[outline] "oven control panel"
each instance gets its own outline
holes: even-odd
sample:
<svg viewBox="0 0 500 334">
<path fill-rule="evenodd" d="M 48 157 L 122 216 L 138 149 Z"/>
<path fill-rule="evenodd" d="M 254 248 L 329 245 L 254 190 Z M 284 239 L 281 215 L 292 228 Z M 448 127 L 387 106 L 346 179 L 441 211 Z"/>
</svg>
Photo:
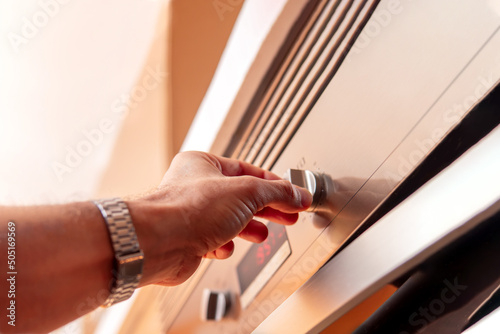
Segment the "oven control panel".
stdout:
<svg viewBox="0 0 500 334">
<path fill-rule="evenodd" d="M 309 280 L 342 246 L 370 214 L 414 169 L 500 78 L 500 62 L 498 56 L 500 45 L 500 16 L 487 1 L 468 1 L 441 0 L 401 1 L 399 11 L 392 1 L 381 0 L 347 57 L 322 87 L 314 87 L 316 78 L 308 77 L 299 82 L 321 90 L 321 96 L 311 100 L 311 109 L 281 146 L 261 143 L 255 138 L 256 146 L 249 147 L 247 156 L 264 161 L 263 167 L 310 191 L 314 199 L 309 212 L 300 213 L 298 223 L 287 226 L 267 222 L 270 236 L 260 245 L 236 239 L 234 253 L 228 260 L 207 262 L 194 279 L 164 298 L 168 302 L 178 300 L 175 312 L 168 309 L 161 316 L 170 317 L 165 327 L 168 333 L 250 333 L 292 294 Z M 362 1 L 328 2 L 335 9 L 355 10 Z M 273 125 L 262 124 L 262 138 L 284 135 L 288 130 L 273 132 Z M 310 100 L 304 93 L 304 99 L 281 104 L 286 107 Z M 390 20 L 390 24 L 380 25 L 381 18 Z M 276 122 L 286 118 L 272 114 Z M 294 98 L 302 86 L 288 96 Z M 352 3 L 351 9 L 332 5 L 347 6 Z M 304 303 L 319 302 L 304 299 Z M 444 20 L 442 13 L 449 13 Z M 295 121 L 289 114 L 289 122 Z"/>
</svg>

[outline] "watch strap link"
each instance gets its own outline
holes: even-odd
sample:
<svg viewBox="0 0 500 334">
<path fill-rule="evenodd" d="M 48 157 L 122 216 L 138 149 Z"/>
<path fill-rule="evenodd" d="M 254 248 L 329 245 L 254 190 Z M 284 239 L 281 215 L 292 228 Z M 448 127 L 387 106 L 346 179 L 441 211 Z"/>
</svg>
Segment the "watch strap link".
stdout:
<svg viewBox="0 0 500 334">
<path fill-rule="evenodd" d="M 130 214 L 126 203 L 120 198 L 101 199 L 93 202 L 98 207 L 106 221 L 115 255 L 115 264 L 113 272 L 114 280 L 110 288 L 110 294 L 103 306 L 107 307 L 119 302 L 123 301 L 129 298 L 137 287 L 142 276 L 143 258 L 143 253 L 140 248 Z"/>
</svg>

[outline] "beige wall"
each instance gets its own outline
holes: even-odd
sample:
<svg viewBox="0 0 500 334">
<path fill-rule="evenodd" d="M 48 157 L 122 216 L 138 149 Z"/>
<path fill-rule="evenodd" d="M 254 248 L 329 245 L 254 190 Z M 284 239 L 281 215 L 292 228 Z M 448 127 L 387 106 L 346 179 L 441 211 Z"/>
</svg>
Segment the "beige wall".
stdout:
<svg viewBox="0 0 500 334">
<path fill-rule="evenodd" d="M 172 0 L 163 11 L 155 40 L 142 74 L 138 79 L 137 86 L 141 86 L 151 70 L 157 68 L 168 73 L 153 90 L 148 90 L 143 101 L 133 101 L 135 106 L 130 111 L 125 119 L 108 166 L 101 181 L 97 196 L 104 197 L 138 193 L 151 188 L 158 184 L 171 159 L 180 148 L 187 132 L 212 78 L 243 1 Z"/>
<path fill-rule="evenodd" d="M 141 74 L 130 94 L 129 109 L 115 144 L 110 160 L 101 180 L 96 197 L 122 196 L 142 192 L 156 185 L 161 178 L 167 166 L 167 158 L 172 157 L 172 147 L 167 138 L 167 134 L 171 126 L 169 114 L 170 90 L 169 58 L 167 50 L 169 42 L 169 13 L 167 4 L 161 13 L 153 44 Z M 138 90 L 134 96 L 134 89 Z"/>
<path fill-rule="evenodd" d="M 181 145 L 214 73 L 219 60 L 242 4 L 243 0 L 172 0 L 172 38 L 171 57 L 172 89 L 172 103 L 174 131 L 173 138 L 173 148 L 177 152 Z"/>
<path fill-rule="evenodd" d="M 4 37 L 0 43 L 0 150 L 2 160 L 0 167 L 0 203 L 14 205 L 47 204 L 90 199 L 95 196 L 99 181 L 110 156 L 122 122 L 119 114 L 115 109 L 115 101 L 133 88 L 143 69 L 150 50 L 160 10 L 166 1 L 122 0 L 52 1 L 24 0 L 22 1 L 0 1 L 0 35 Z"/>
</svg>

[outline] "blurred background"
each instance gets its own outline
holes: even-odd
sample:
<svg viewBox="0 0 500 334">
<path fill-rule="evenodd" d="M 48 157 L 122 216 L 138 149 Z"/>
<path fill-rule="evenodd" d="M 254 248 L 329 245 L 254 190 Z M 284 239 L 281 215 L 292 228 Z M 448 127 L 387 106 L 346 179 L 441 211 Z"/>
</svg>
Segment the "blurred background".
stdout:
<svg viewBox="0 0 500 334">
<path fill-rule="evenodd" d="M 0 5 L 0 162 L 0 203 L 4 205 L 25 205 L 54 203 L 139 193 L 147 190 L 159 183 L 173 156 L 179 151 L 196 112 L 209 85 L 238 14 L 244 1 L 169 0 L 109 0 L 104 2 L 91 0 L 5 0 Z M 57 333 L 110 333 L 118 329 L 132 300 L 108 311 L 99 310 L 61 329 Z"/>
<path fill-rule="evenodd" d="M 28 0 L 24 1 L 6 0 L 0 6 L 0 19 L 2 38 L 0 46 L 0 157 L 0 203 L 5 204 L 26 204 L 53 203 L 142 192 L 158 184 L 171 159 L 180 148 L 194 116 L 208 87 L 243 1 L 217 2 L 197 0 L 129 0 L 123 1 L 111 0 L 106 2 L 69 0 Z"/>
</svg>

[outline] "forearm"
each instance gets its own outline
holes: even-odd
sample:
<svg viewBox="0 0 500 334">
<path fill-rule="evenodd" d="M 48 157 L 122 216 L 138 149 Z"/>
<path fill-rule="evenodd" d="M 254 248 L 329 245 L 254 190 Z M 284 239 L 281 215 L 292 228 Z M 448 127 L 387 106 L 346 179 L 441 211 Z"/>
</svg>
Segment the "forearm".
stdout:
<svg viewBox="0 0 500 334">
<path fill-rule="evenodd" d="M 91 201 L 61 205 L 30 207 L 0 207 L 0 238 L 1 242 L 0 257 L 3 267 L 7 269 L 7 230 L 8 222 L 15 222 L 15 239 L 16 285 L 15 294 L 16 316 L 15 327 L 8 325 L 6 321 L 0 322 L 0 332 L 47 332 L 65 324 L 91 311 L 104 303 L 109 294 L 113 268 L 114 254 L 106 224 L 98 208 Z M 167 285 L 179 284 L 189 277 L 196 268 L 203 254 L 198 254 L 191 246 L 188 229 L 178 225 L 184 223 L 174 208 L 164 204 L 158 204 L 153 195 L 146 198 L 126 201 L 135 227 L 139 243 L 144 253 L 144 268 L 140 286 L 156 283 Z M 8 283 L 5 278 L 0 284 L 5 294 L 8 290 Z M 5 311 L 8 306 L 5 302 L 1 307 Z"/>
<path fill-rule="evenodd" d="M 96 207 L 90 202 L 63 205 L 32 207 L 0 207 L 0 232 L 1 243 L 0 258 L 5 274 L 7 270 L 7 225 L 10 220 L 15 223 L 16 252 L 15 257 L 16 285 L 15 294 L 16 318 L 15 327 L 9 326 L 4 319 L 0 324 L 1 332 L 13 329 L 17 332 L 49 331 L 90 311 L 101 303 L 109 293 L 109 285 L 112 275 L 113 254 L 107 230 Z M 2 282 L 2 294 L 6 293 L 8 289 L 5 278 Z M 2 305 L 2 309 L 6 311 L 7 305 Z"/>
</svg>

